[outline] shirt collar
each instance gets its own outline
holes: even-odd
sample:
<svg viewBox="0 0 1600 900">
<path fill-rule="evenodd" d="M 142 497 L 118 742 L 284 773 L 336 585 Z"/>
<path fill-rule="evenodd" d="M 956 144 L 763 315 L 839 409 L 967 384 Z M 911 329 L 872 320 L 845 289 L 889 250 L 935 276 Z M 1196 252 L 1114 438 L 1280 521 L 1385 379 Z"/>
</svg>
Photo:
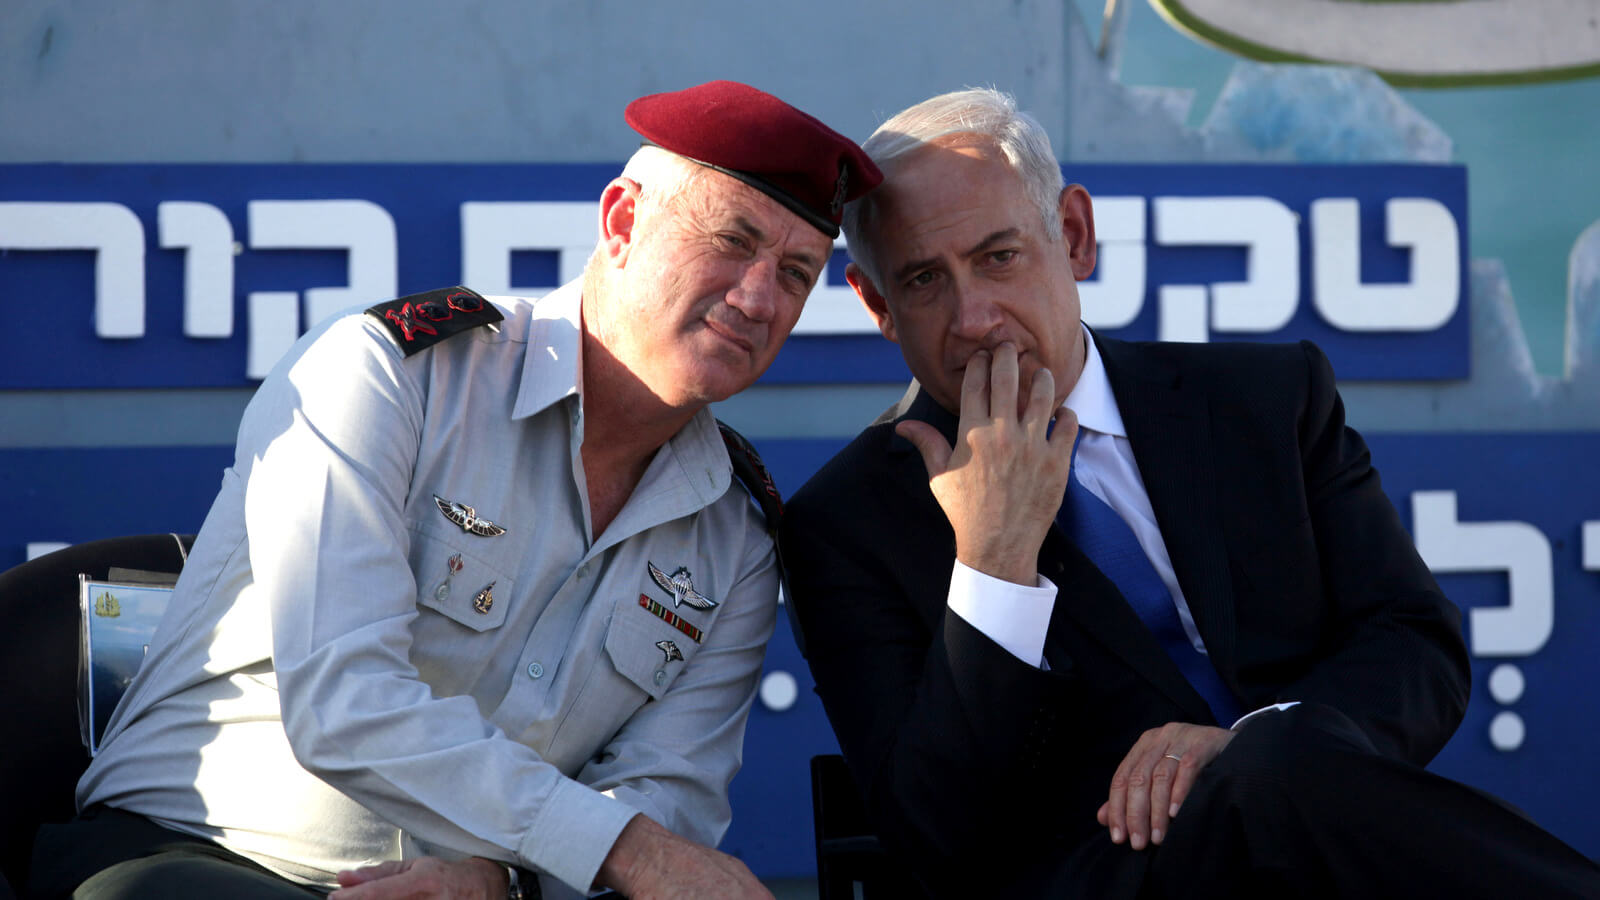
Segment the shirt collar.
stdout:
<svg viewBox="0 0 1600 900">
<path fill-rule="evenodd" d="M 1109 435 L 1126 438 L 1127 434 L 1116 399 L 1111 389 L 1104 364 L 1091 332 L 1080 324 L 1086 346 L 1086 353 L 1083 369 L 1073 389 L 1063 404 L 1076 413 L 1080 427 Z"/>
<path fill-rule="evenodd" d="M 525 418 L 542 411 L 563 398 L 580 394 L 581 382 L 581 282 L 574 281 L 557 289 L 532 304 L 526 338 L 526 354 L 520 383 L 512 414 L 513 419 Z"/>
</svg>

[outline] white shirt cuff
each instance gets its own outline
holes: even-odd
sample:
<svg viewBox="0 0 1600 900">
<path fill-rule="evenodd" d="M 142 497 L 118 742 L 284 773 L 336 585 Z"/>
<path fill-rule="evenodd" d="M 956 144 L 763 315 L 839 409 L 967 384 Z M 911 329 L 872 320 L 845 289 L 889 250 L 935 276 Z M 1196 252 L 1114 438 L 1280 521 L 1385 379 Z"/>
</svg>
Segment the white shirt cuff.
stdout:
<svg viewBox="0 0 1600 900">
<path fill-rule="evenodd" d="M 1028 587 L 986 575 L 955 561 L 951 577 L 947 602 L 950 609 L 979 631 L 1026 664 L 1042 668 L 1045 639 L 1058 588 L 1042 575 L 1037 576 L 1038 587 Z"/>
<path fill-rule="evenodd" d="M 1241 717 L 1231 726 L 1230 730 L 1237 731 L 1243 724 L 1251 719 L 1266 713 L 1286 710 L 1300 703 L 1300 701 L 1291 701 L 1270 705 L 1253 711 Z"/>
</svg>

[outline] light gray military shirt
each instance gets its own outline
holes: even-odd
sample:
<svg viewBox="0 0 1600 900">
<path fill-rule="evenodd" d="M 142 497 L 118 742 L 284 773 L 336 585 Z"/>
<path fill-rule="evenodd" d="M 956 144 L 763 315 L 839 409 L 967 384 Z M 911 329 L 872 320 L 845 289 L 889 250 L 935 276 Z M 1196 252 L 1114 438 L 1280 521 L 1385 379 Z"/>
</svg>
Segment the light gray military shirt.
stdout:
<svg viewBox="0 0 1600 900">
<path fill-rule="evenodd" d="M 264 382 L 244 415 L 237 450 L 140 672 L 108 728 L 103 749 L 78 786 L 79 804 L 107 803 L 211 839 L 294 880 L 330 886 L 338 869 L 423 854 L 483 856 L 539 869 L 546 898 L 586 890 L 622 827 L 638 811 L 703 844 L 716 845 L 730 821 L 726 787 L 740 765 L 743 733 L 775 614 L 777 580 L 772 543 L 745 491 L 736 484 L 714 419 L 704 410 L 658 452 L 625 506 L 603 534 L 591 536 L 580 448 L 583 429 L 578 286 L 570 285 L 541 300 L 493 298 L 507 316 L 497 331 L 479 326 L 407 357 L 383 326 L 359 312 L 342 316 L 304 338 Z"/>
</svg>

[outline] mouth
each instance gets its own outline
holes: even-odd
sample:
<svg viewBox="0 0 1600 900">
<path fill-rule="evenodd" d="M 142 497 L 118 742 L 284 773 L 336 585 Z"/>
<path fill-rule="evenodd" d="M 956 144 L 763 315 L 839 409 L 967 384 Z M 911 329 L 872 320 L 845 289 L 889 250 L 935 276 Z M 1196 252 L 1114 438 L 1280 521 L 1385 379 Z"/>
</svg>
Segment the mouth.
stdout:
<svg viewBox="0 0 1600 900">
<path fill-rule="evenodd" d="M 957 377 L 964 377 L 973 355 L 980 350 L 989 352 L 992 360 L 994 348 L 980 347 L 970 355 L 953 363 L 951 369 Z M 1031 351 L 1018 349 L 1017 358 L 1019 369 L 1031 355 Z"/>
<path fill-rule="evenodd" d="M 747 354 L 753 354 L 755 350 L 755 345 L 754 341 L 723 323 L 708 318 L 704 320 L 708 331 Z"/>
</svg>

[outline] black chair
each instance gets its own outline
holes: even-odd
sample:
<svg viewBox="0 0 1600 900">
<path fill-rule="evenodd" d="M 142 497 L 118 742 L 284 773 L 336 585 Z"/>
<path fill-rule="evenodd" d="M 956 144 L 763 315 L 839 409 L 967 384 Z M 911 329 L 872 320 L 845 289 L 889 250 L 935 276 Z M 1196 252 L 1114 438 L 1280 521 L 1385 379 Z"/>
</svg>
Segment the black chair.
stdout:
<svg viewBox="0 0 1600 900">
<path fill-rule="evenodd" d="M 910 874 L 885 851 L 870 825 L 856 785 L 842 756 L 834 754 L 812 756 L 810 764 L 819 900 L 854 900 L 858 884 L 863 900 L 907 900 L 926 897 Z"/>
<path fill-rule="evenodd" d="M 183 566 L 194 535 L 155 534 L 113 538 L 74 545 L 29 561 L 0 574 L 0 720 L 5 727 L 0 761 L 0 886 L 7 881 L 19 891 L 26 884 L 31 846 L 39 824 L 68 821 L 74 814 L 74 786 L 90 760 L 80 736 L 77 694 L 80 648 L 79 574 L 106 581 L 111 567 L 177 574 Z"/>
</svg>

